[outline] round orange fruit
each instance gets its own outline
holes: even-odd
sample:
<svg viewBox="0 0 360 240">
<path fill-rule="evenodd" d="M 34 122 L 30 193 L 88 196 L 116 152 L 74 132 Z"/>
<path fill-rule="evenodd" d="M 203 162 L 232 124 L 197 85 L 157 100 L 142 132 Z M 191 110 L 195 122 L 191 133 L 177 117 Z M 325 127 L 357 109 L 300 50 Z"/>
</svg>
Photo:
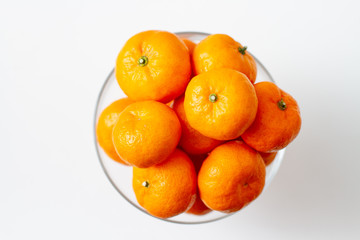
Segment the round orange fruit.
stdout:
<svg viewBox="0 0 360 240">
<path fill-rule="evenodd" d="M 258 99 L 258 111 L 254 122 L 244 133 L 241 137 L 248 145 L 260 152 L 273 152 L 285 148 L 289 143 L 295 139 L 299 132 L 301 127 L 301 122 L 300 111 L 296 101 L 292 96 L 278 88 L 274 83 L 268 82 L 261 82 L 254 85 Z"/>
<path fill-rule="evenodd" d="M 229 36 L 224 34 L 214 34 L 207 37 L 197 44 L 194 50 L 193 55 L 193 59 L 195 70 L 195 74 L 197 74 L 218 68 L 230 68 L 236 70 L 245 74 L 253 84 L 256 80 L 257 70 L 256 63 L 253 57 L 248 53 L 247 48 L 243 46 L 239 43 Z"/>
<path fill-rule="evenodd" d="M 208 208 L 203 202 L 200 197 L 199 191 L 197 186 L 196 199 L 194 203 L 190 209 L 185 213 L 187 213 L 195 215 L 204 215 L 212 211 Z M 199 171 L 203 162 L 207 157 L 209 155 L 205 154 L 201 154 L 203 155 L 189 155 L 189 156 L 193 163 L 195 168 L 196 173 L 198 174 Z"/>
<path fill-rule="evenodd" d="M 191 77 L 195 76 L 194 75 L 194 71 L 195 73 L 194 68 L 193 58 L 192 55 L 193 57 L 193 52 L 196 46 L 196 44 L 192 41 L 188 39 L 184 38 L 182 38 L 183 41 L 187 47 L 189 52 L 191 65 L 191 69 L 192 69 L 191 73 Z"/>
<path fill-rule="evenodd" d="M 173 108 L 177 115 L 180 121 L 182 128 L 182 132 L 180 141 L 179 145 L 186 153 L 195 155 L 207 153 L 223 142 L 223 141 L 218 140 L 207 137 L 203 135 L 191 127 L 186 117 L 184 107 L 184 96 L 180 96 L 182 97 L 177 98 L 174 103 Z"/>
<path fill-rule="evenodd" d="M 195 129 L 205 136 L 219 140 L 229 140 L 237 138 L 251 125 L 255 118 L 257 110 L 257 99 L 253 84 L 249 80 L 245 75 L 235 70 L 222 68 L 224 69 L 215 69 L 195 76 L 190 82 L 185 92 L 184 107 L 187 119 L 191 127 Z"/>
<path fill-rule="evenodd" d="M 267 153 L 259 152 L 259 153 L 263 159 L 266 166 L 270 165 L 274 160 L 277 154 L 277 152 L 273 152 Z"/>
<path fill-rule="evenodd" d="M 115 69 L 115 74 L 119 85 L 128 97 L 135 100 L 157 100 L 166 103 L 181 95 L 185 90 L 186 86 L 190 79 L 191 70 L 189 53 L 187 48 L 183 41 L 173 33 L 162 31 L 151 30 L 139 33 L 129 39 L 121 50 L 117 58 Z"/>
<path fill-rule="evenodd" d="M 161 163 L 148 168 L 133 168 L 133 187 L 138 203 L 152 215 L 161 218 L 169 218 L 184 212 L 190 208 L 195 201 L 196 187 L 196 174 L 193 164 L 187 155 L 177 148 L 165 161 Z"/>
<path fill-rule="evenodd" d="M 112 134 L 114 126 L 120 114 L 129 104 L 134 102 L 128 98 L 122 98 L 112 103 L 104 109 L 100 115 L 97 123 L 96 130 L 97 141 L 100 146 L 109 157 L 118 162 L 127 165 L 118 155 L 115 150 L 112 140 Z"/>
<path fill-rule="evenodd" d="M 228 213 L 237 211 L 244 207 L 259 196 L 263 189 L 265 182 L 265 173 L 266 175 L 265 165 L 259 153 L 254 150 L 241 141 L 231 141 L 215 148 L 205 160 L 202 165 L 198 177 L 198 185 L 201 199 L 211 209 Z"/>
<path fill-rule="evenodd" d="M 182 38 L 183 41 L 187 47 L 190 55 L 191 57 L 196 46 L 196 44 L 192 41 L 186 38 Z"/>
<path fill-rule="evenodd" d="M 126 108 L 123 111 L 118 118 L 118 120 L 114 127 L 113 134 L 113 143 L 118 154 L 123 160 L 133 166 L 141 168 L 149 167 L 165 160 L 175 149 L 180 139 L 181 133 L 181 126 L 175 112 L 169 107 L 162 103 L 154 101 L 144 101 L 131 104 Z"/>
</svg>

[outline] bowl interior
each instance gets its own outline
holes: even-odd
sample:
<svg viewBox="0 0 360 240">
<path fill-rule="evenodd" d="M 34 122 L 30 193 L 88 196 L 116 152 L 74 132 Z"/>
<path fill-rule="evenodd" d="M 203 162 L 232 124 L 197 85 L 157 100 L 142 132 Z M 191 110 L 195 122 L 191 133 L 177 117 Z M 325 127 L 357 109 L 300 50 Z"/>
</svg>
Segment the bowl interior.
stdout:
<svg viewBox="0 0 360 240">
<path fill-rule="evenodd" d="M 156 218 L 148 213 L 138 204 L 132 188 L 132 167 L 125 166 L 110 159 L 98 144 L 95 137 L 95 143 L 98 156 L 102 167 L 109 180 L 116 190 L 132 205 L 146 214 Z M 105 81 L 98 98 L 95 114 L 95 122 L 94 129 L 96 128 L 96 124 L 99 116 L 103 110 L 105 108 L 114 101 L 126 96 L 120 88 L 115 78 L 114 70 L 112 70 Z M 214 211 L 202 216 L 198 216 L 184 213 L 168 219 L 160 219 L 162 220 L 170 222 L 186 224 L 192 224 L 212 222 L 232 215 L 233 214 L 226 214 L 219 212 Z M 277 155 L 275 159 L 266 169 L 266 179 L 264 191 L 270 184 L 273 178 L 276 174 L 282 161 L 284 155 L 285 149 L 282 149 Z M 274 82 L 270 74 L 259 60 L 254 55 L 257 65 L 257 78 L 256 82 L 265 81 L 269 81 Z M 207 36 L 209 34 L 196 32 L 178 32 L 177 35 L 183 38 L 186 38 L 197 43 Z"/>
</svg>

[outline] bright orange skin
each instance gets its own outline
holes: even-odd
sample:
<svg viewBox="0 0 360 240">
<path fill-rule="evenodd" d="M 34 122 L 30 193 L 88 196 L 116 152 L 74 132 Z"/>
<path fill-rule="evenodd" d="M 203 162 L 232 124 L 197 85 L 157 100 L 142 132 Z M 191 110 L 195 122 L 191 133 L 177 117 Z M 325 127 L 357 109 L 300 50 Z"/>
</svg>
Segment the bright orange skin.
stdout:
<svg viewBox="0 0 360 240">
<path fill-rule="evenodd" d="M 258 112 L 254 122 L 241 137 L 248 145 L 260 152 L 273 152 L 285 148 L 289 143 L 295 139 L 299 132 L 301 127 L 301 117 L 299 108 L 295 99 L 287 93 L 278 88 L 274 83 L 268 82 L 261 82 L 256 84 L 255 83 L 255 88 L 259 102 L 258 107 Z M 288 108 L 282 110 L 278 107 L 278 103 L 282 98 Z"/>
<path fill-rule="evenodd" d="M 243 73 L 230 69 L 215 69 L 208 72 L 203 73 L 196 76 L 191 80 L 186 90 L 185 95 L 184 105 L 186 116 L 190 125 L 195 129 L 205 136 L 219 140 L 230 140 L 238 137 L 251 125 L 255 118 L 258 104 L 256 94 L 253 85 Z M 214 103 L 209 100 L 209 94 L 217 94 L 217 99 Z"/>
<path fill-rule="evenodd" d="M 196 198 L 195 202 L 192 206 L 186 213 L 197 215 L 204 215 L 212 211 L 209 209 L 203 202 L 200 197 L 199 191 L 197 187 Z M 194 164 L 196 173 L 198 173 L 204 160 L 206 159 L 208 155 L 207 154 L 204 154 L 200 155 L 189 155 L 190 158 Z"/>
<path fill-rule="evenodd" d="M 112 103 L 104 109 L 99 117 L 97 124 L 96 131 L 97 140 L 99 144 L 107 155 L 114 160 L 120 163 L 127 165 L 118 155 L 115 150 L 112 140 L 112 136 L 113 128 L 120 114 L 129 104 L 134 102 L 128 98 L 122 98 Z"/>
<path fill-rule="evenodd" d="M 135 35 L 127 41 L 117 57 L 115 72 L 116 78 L 121 88 L 129 98 L 136 100 L 157 100 L 166 103 L 181 95 L 185 90 L 186 86 L 190 79 L 191 69 L 190 62 L 190 58 L 187 47 L 181 39 L 174 34 L 164 31 L 156 31 L 152 30 L 139 33 Z M 145 55 L 148 59 L 148 63 L 144 66 L 140 66 L 138 60 Z"/>
<path fill-rule="evenodd" d="M 141 168 L 149 167 L 165 160 L 175 149 L 180 139 L 181 133 L 181 125 L 174 111 L 169 107 L 162 103 L 154 101 L 143 101 L 134 103 L 128 106 L 120 115 L 113 131 L 113 142 L 117 153 L 123 160 L 133 166 Z"/>
<path fill-rule="evenodd" d="M 192 55 L 194 50 L 196 46 L 196 44 L 192 41 L 188 39 L 184 38 L 182 38 L 183 41 L 187 47 L 191 57 Z"/>
<path fill-rule="evenodd" d="M 212 210 L 207 207 L 201 199 L 199 193 L 197 189 L 196 195 L 196 199 L 194 203 L 190 209 L 186 211 L 186 213 L 196 215 L 204 215 L 212 211 Z"/>
<path fill-rule="evenodd" d="M 277 152 L 265 153 L 259 152 L 259 153 L 263 159 L 266 166 L 270 165 L 273 161 L 275 158 L 277 154 Z"/>
<path fill-rule="evenodd" d="M 191 64 L 192 73 L 191 76 L 192 78 L 195 74 L 193 73 L 195 73 L 193 60 L 193 52 L 196 46 L 196 44 L 190 40 L 185 38 L 182 38 L 183 41 L 187 47 L 189 52 Z"/>
<path fill-rule="evenodd" d="M 133 168 L 133 187 L 138 203 L 154 216 L 161 218 L 169 218 L 184 212 L 190 208 L 195 201 L 196 187 L 196 174 L 193 164 L 187 155 L 183 151 L 176 149 L 168 158 L 166 161 L 148 168 Z M 147 180 L 148 188 L 143 185 Z"/>
<path fill-rule="evenodd" d="M 207 137 L 203 135 L 191 127 L 186 117 L 184 107 L 184 96 L 177 98 L 174 103 L 173 108 L 177 115 L 180 121 L 182 129 L 182 133 L 179 145 L 186 153 L 194 155 L 207 153 L 223 142 L 218 140 Z"/>
<path fill-rule="evenodd" d="M 253 84 L 256 80 L 257 70 L 256 63 L 253 57 L 246 51 L 244 55 L 239 51 L 239 47 L 244 47 L 229 36 L 224 34 L 214 34 L 209 36 L 204 39 L 195 47 L 193 55 L 193 59 L 195 70 L 196 75 L 203 72 L 218 68 L 230 68 L 241 72 L 245 74 L 249 79 Z"/>
<path fill-rule="evenodd" d="M 214 149 L 203 163 L 198 176 L 198 185 L 201 198 L 206 205 L 211 209 L 228 213 L 237 211 L 244 207 L 259 196 L 263 189 L 265 182 L 265 173 L 266 175 L 265 165 L 259 153 L 254 150 L 241 141 L 230 141 Z"/>
</svg>

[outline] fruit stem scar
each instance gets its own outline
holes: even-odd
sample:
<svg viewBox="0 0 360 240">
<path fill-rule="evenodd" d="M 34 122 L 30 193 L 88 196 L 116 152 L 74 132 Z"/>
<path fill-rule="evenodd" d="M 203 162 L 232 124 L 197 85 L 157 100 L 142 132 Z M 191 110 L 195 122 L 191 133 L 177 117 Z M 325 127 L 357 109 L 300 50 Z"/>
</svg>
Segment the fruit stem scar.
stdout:
<svg viewBox="0 0 360 240">
<path fill-rule="evenodd" d="M 217 95 L 214 93 L 213 93 L 209 95 L 209 101 L 213 103 L 217 101 Z"/>
<path fill-rule="evenodd" d="M 148 185 L 150 185 L 148 181 L 144 181 L 142 184 L 142 186 L 143 186 L 147 188 L 150 186 Z"/>
<path fill-rule="evenodd" d="M 280 100 L 280 102 L 279 100 L 277 104 L 280 110 L 284 110 L 288 107 L 287 106 L 283 99 Z"/>
<path fill-rule="evenodd" d="M 242 55 L 245 55 L 245 51 L 247 50 L 247 46 L 243 46 L 245 47 L 239 47 L 238 50 Z"/>
<path fill-rule="evenodd" d="M 148 57 L 144 56 L 141 56 L 138 60 L 138 65 L 142 67 L 146 66 L 148 63 Z"/>
</svg>

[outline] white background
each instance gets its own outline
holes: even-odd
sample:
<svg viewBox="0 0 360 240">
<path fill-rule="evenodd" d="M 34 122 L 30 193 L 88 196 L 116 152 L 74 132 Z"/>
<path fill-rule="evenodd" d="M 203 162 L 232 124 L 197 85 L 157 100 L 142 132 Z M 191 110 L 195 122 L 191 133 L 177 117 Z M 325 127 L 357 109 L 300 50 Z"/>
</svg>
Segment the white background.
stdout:
<svg viewBox="0 0 360 240">
<path fill-rule="evenodd" d="M 0 239 L 257 239 L 360 239 L 360 159 L 359 155 L 360 141 L 360 4 L 356 1 L 156 1 L 43 1 L 8 1 L 0 0 L 0 160 Z M 283 164 L 272 184 L 252 205 L 235 215 L 217 222 L 192 226 L 167 223 L 146 215 L 131 206 L 111 186 L 101 168 L 95 152 L 93 134 L 93 115 L 97 97 L 104 80 L 113 66 L 118 52 L 126 40 L 135 33 L 149 29 L 159 29 L 171 31 L 197 31 L 229 34 L 247 46 L 252 53 L 264 63 L 280 86 L 296 98 L 301 108 L 303 124 L 300 136 L 288 147 Z"/>
</svg>

